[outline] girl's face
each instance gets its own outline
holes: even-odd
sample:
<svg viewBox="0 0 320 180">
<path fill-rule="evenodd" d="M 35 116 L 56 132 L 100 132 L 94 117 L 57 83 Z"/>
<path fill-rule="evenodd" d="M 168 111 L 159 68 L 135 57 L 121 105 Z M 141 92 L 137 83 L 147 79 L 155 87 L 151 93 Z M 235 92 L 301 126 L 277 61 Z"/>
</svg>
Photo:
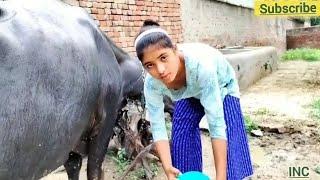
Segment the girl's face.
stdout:
<svg viewBox="0 0 320 180">
<path fill-rule="evenodd" d="M 180 65 L 181 62 L 179 58 L 179 53 L 175 50 L 177 49 L 159 47 L 158 45 L 152 45 L 144 49 L 142 63 L 144 67 L 150 74 L 152 76 L 157 79 L 161 81 L 166 85 L 168 85 L 174 81 L 177 75 Z"/>
</svg>

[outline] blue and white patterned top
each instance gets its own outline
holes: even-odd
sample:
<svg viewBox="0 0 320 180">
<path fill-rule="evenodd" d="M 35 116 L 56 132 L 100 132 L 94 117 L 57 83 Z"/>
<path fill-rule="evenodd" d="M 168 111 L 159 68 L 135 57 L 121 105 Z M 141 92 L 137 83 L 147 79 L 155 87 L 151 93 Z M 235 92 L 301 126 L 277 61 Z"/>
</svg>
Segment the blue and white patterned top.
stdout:
<svg viewBox="0 0 320 180">
<path fill-rule="evenodd" d="M 199 43 L 187 43 L 178 45 L 178 49 L 183 52 L 185 61 L 186 75 L 186 85 L 178 90 L 168 89 L 161 81 L 154 78 L 148 73 L 146 77 L 144 87 L 144 93 L 146 101 L 146 108 L 151 124 L 151 129 L 154 141 L 163 140 L 168 140 L 165 123 L 163 96 L 165 95 L 169 96 L 172 100 L 176 101 L 181 99 L 193 97 L 199 99 L 204 108 L 208 122 L 210 134 L 212 138 L 226 139 L 226 127 L 224 119 L 223 102 L 224 97 L 228 94 L 236 97 L 240 97 L 239 88 L 233 67 L 229 63 L 222 54 L 221 52 L 207 45 Z"/>
</svg>

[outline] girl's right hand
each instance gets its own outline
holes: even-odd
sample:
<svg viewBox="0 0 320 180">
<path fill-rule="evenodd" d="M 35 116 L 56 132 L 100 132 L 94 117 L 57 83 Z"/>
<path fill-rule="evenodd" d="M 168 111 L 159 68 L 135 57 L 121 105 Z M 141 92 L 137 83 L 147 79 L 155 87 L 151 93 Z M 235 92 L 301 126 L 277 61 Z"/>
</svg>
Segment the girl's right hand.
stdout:
<svg viewBox="0 0 320 180">
<path fill-rule="evenodd" d="M 181 173 L 178 169 L 172 166 L 168 168 L 165 170 L 165 172 L 167 176 L 168 180 L 176 180 L 177 178 Z"/>
</svg>

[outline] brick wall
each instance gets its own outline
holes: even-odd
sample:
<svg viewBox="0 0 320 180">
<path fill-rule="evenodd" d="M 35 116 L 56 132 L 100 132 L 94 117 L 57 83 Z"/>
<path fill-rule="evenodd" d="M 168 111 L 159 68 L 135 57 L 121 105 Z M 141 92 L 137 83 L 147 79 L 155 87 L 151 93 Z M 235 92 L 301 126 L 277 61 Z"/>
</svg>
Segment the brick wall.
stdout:
<svg viewBox="0 0 320 180">
<path fill-rule="evenodd" d="M 67 3 L 85 8 L 89 12 L 99 25 L 100 27 L 115 43 L 126 51 L 132 54 L 135 52 L 134 44 L 134 40 L 142 25 L 144 20 L 148 19 L 152 19 L 158 22 L 163 28 L 167 30 L 169 34 L 175 43 L 183 42 L 180 9 L 180 0 L 65 0 Z"/>
<path fill-rule="evenodd" d="M 287 30 L 286 34 L 287 42 L 287 49 L 302 48 L 320 48 L 320 26 L 313 26 L 315 27 L 299 28 L 295 29 Z"/>
</svg>

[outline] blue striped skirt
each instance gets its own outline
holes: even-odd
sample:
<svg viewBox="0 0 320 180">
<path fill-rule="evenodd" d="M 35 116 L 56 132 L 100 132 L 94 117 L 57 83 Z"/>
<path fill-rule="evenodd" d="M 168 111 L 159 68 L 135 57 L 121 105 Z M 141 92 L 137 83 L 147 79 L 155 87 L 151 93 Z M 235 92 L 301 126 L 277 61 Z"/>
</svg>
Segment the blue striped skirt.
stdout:
<svg viewBox="0 0 320 180">
<path fill-rule="evenodd" d="M 179 169 L 182 173 L 190 171 L 202 171 L 202 154 L 200 132 L 199 125 L 201 118 L 205 115 L 204 109 L 199 100 L 194 98 L 188 98 L 176 102 L 173 118 L 171 148 L 172 160 L 173 166 Z M 226 131 L 228 140 L 227 143 L 227 180 L 240 180 L 253 174 L 253 171 L 249 148 L 248 141 L 245 129 L 244 118 L 241 110 L 239 98 L 227 95 L 224 100 L 223 105 L 224 109 L 224 113 L 227 129 Z"/>
</svg>

